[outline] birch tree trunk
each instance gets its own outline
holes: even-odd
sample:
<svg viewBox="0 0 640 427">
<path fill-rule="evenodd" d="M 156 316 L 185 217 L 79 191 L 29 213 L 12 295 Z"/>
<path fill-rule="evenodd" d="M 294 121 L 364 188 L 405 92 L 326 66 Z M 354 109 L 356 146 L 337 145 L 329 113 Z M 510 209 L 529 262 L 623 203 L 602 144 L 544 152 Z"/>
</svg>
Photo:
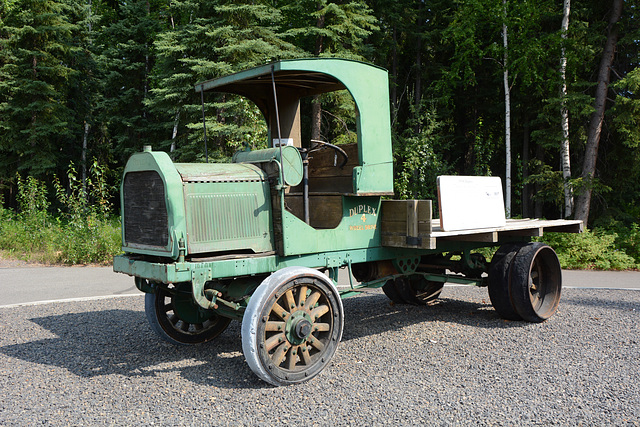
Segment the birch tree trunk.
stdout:
<svg viewBox="0 0 640 427">
<path fill-rule="evenodd" d="M 562 138 L 561 149 L 562 171 L 564 190 L 564 217 L 570 217 L 573 212 L 573 203 L 574 205 L 573 190 L 569 181 L 571 177 L 570 150 L 569 139 L 569 120 L 568 109 L 566 104 L 567 92 L 566 69 L 567 65 L 566 48 L 565 44 L 567 37 L 569 21 L 570 7 L 570 0 L 564 0 L 563 9 L 563 18 L 561 28 L 561 36 L 562 40 L 560 72 L 561 76 L 561 116 Z"/>
<path fill-rule="evenodd" d="M 598 79 L 594 104 L 594 111 L 591 117 L 588 133 L 582 169 L 581 178 L 587 182 L 587 186 L 578 197 L 576 205 L 575 218 L 581 220 L 586 224 L 588 220 L 592 193 L 592 189 L 588 182 L 594 178 L 599 145 L 607 98 L 608 87 L 610 80 L 610 71 L 613 61 L 618 38 L 618 30 L 616 25 L 620 18 L 623 5 L 623 0 L 613 0 L 608 25 L 608 33 L 599 68 Z"/>
<path fill-rule="evenodd" d="M 87 146 L 88 138 L 90 127 L 89 123 L 85 121 L 84 124 L 83 140 L 82 147 L 81 157 L 82 173 L 82 191 L 85 198 L 87 197 L 86 185 L 87 175 Z"/>
<path fill-rule="evenodd" d="M 503 26 L 503 37 L 504 57 L 503 55 L 504 64 L 503 79 L 505 95 L 505 146 L 506 150 L 505 193 L 506 217 L 511 218 L 511 124 L 510 93 L 508 67 L 508 29 L 506 21 L 507 17 L 507 0 L 503 0 L 503 7 L 504 17 Z"/>
<path fill-rule="evenodd" d="M 526 181 L 529 176 L 529 164 L 530 156 L 529 152 L 530 148 L 530 131 L 529 118 L 525 116 L 525 121 L 523 125 L 523 140 L 522 157 L 523 179 L 524 183 L 522 189 L 522 218 L 530 218 L 532 209 L 531 208 L 530 184 L 526 184 Z"/>
<path fill-rule="evenodd" d="M 179 120 L 180 114 L 180 109 L 177 109 L 174 121 L 174 125 L 172 133 L 172 140 L 170 148 L 170 152 L 173 153 L 176 149 L 176 139 L 178 131 Z"/>
</svg>

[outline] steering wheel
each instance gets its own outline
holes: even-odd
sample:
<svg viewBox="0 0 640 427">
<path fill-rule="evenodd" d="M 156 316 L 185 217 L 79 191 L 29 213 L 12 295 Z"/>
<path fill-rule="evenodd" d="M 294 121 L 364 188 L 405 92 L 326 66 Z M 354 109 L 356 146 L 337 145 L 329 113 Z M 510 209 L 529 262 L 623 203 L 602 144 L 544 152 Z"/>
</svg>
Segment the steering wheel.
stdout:
<svg viewBox="0 0 640 427">
<path fill-rule="evenodd" d="M 311 139 L 310 142 L 314 143 L 317 145 L 308 150 L 309 154 L 313 152 L 323 150 L 327 148 L 330 148 L 334 150 L 337 156 L 339 154 L 342 156 L 343 160 L 340 165 L 335 164 L 340 168 L 343 168 L 347 163 L 349 159 L 347 153 L 343 149 L 338 146 L 329 143 L 324 141 Z"/>
</svg>

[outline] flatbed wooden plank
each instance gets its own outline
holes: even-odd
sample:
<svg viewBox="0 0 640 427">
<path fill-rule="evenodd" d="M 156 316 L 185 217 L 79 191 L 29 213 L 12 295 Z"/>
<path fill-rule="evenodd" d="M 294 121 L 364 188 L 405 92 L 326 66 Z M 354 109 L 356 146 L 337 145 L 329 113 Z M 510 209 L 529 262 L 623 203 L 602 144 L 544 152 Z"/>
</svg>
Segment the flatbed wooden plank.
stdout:
<svg viewBox="0 0 640 427">
<path fill-rule="evenodd" d="M 447 238 L 447 240 L 474 241 L 494 241 L 492 240 L 476 240 L 479 239 L 493 239 L 493 233 L 498 233 L 498 237 L 502 235 L 521 236 L 542 236 L 544 232 L 566 232 L 575 233 L 582 232 L 583 228 L 583 223 L 579 220 L 551 220 L 529 219 L 509 219 L 504 227 L 450 231 L 442 231 L 439 220 L 435 218 L 432 222 L 432 230 L 431 237 L 438 238 Z"/>
<path fill-rule="evenodd" d="M 381 204 L 381 240 L 382 246 L 407 248 L 428 249 L 435 249 L 435 239 L 430 237 L 431 233 L 432 203 L 430 200 L 383 200 Z"/>
<path fill-rule="evenodd" d="M 440 237 L 438 238 L 445 240 L 459 241 L 480 242 L 494 243 L 498 242 L 498 231 L 490 231 L 488 232 L 477 233 L 469 234 L 459 235 Z"/>
</svg>

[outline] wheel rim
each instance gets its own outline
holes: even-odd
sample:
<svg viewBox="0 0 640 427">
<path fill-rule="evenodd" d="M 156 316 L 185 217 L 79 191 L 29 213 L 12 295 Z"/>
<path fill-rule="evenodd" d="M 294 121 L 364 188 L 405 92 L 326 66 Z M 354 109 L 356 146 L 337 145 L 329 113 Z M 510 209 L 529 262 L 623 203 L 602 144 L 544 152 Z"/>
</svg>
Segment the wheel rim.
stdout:
<svg viewBox="0 0 640 427">
<path fill-rule="evenodd" d="M 545 319 L 551 316 L 556 309 L 560 298 L 560 275 L 553 262 L 555 255 L 551 248 L 543 247 L 536 254 L 533 260 L 528 280 L 528 287 L 529 299 L 534 312 L 540 317 Z"/>
<path fill-rule="evenodd" d="M 421 279 L 422 283 L 422 287 L 416 291 L 416 299 L 420 301 L 421 304 L 430 304 L 434 303 L 441 293 L 443 289 L 444 284 L 439 282 L 424 280 L 426 279 Z"/>
<path fill-rule="evenodd" d="M 552 316 L 557 309 L 561 294 L 561 285 L 562 279 L 561 268 L 556 254 L 551 247 L 540 243 L 531 243 L 521 248 L 513 259 L 510 268 L 509 293 L 513 307 L 518 314 L 525 320 L 532 322 L 541 322 Z"/>
<path fill-rule="evenodd" d="M 169 289 L 158 287 L 155 294 L 147 294 L 146 308 L 148 320 L 155 331 L 164 339 L 175 344 L 195 344 L 210 341 L 222 333 L 230 323 L 230 319 L 218 315 L 214 312 L 202 308 L 195 303 L 190 292 L 176 287 Z"/>
<path fill-rule="evenodd" d="M 541 293 L 542 288 L 543 284 L 540 282 L 540 278 L 539 263 L 536 263 L 533 267 L 529 279 L 529 294 L 532 305 L 536 311 L 539 309 L 543 302 L 543 297 Z"/>
<path fill-rule="evenodd" d="M 290 282 L 278 289 L 263 308 L 257 336 L 259 341 L 259 355 L 262 363 L 269 373 L 282 382 L 295 382 L 312 377 L 322 370 L 335 351 L 341 330 L 341 320 L 335 295 L 320 281 L 314 278 L 302 278 Z"/>
</svg>

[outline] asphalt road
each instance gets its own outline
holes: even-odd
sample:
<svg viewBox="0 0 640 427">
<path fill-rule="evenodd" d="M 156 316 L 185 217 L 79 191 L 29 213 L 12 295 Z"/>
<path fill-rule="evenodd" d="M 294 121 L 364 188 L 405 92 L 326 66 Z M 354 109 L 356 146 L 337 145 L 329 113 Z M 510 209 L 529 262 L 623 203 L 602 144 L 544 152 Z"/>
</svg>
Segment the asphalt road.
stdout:
<svg viewBox="0 0 640 427">
<path fill-rule="evenodd" d="M 16 265 L 5 262 L 0 264 L 0 308 L 20 304 L 44 303 L 60 300 L 67 300 L 103 298 L 131 295 L 140 295 L 133 282 L 133 278 L 123 274 L 113 272 L 111 267 L 54 267 L 32 266 L 25 264 Z M 640 289 L 640 272 L 569 271 L 563 271 L 563 284 L 565 288 L 576 287 L 621 289 Z M 348 278 L 343 273 L 339 285 L 348 286 Z"/>
</svg>

